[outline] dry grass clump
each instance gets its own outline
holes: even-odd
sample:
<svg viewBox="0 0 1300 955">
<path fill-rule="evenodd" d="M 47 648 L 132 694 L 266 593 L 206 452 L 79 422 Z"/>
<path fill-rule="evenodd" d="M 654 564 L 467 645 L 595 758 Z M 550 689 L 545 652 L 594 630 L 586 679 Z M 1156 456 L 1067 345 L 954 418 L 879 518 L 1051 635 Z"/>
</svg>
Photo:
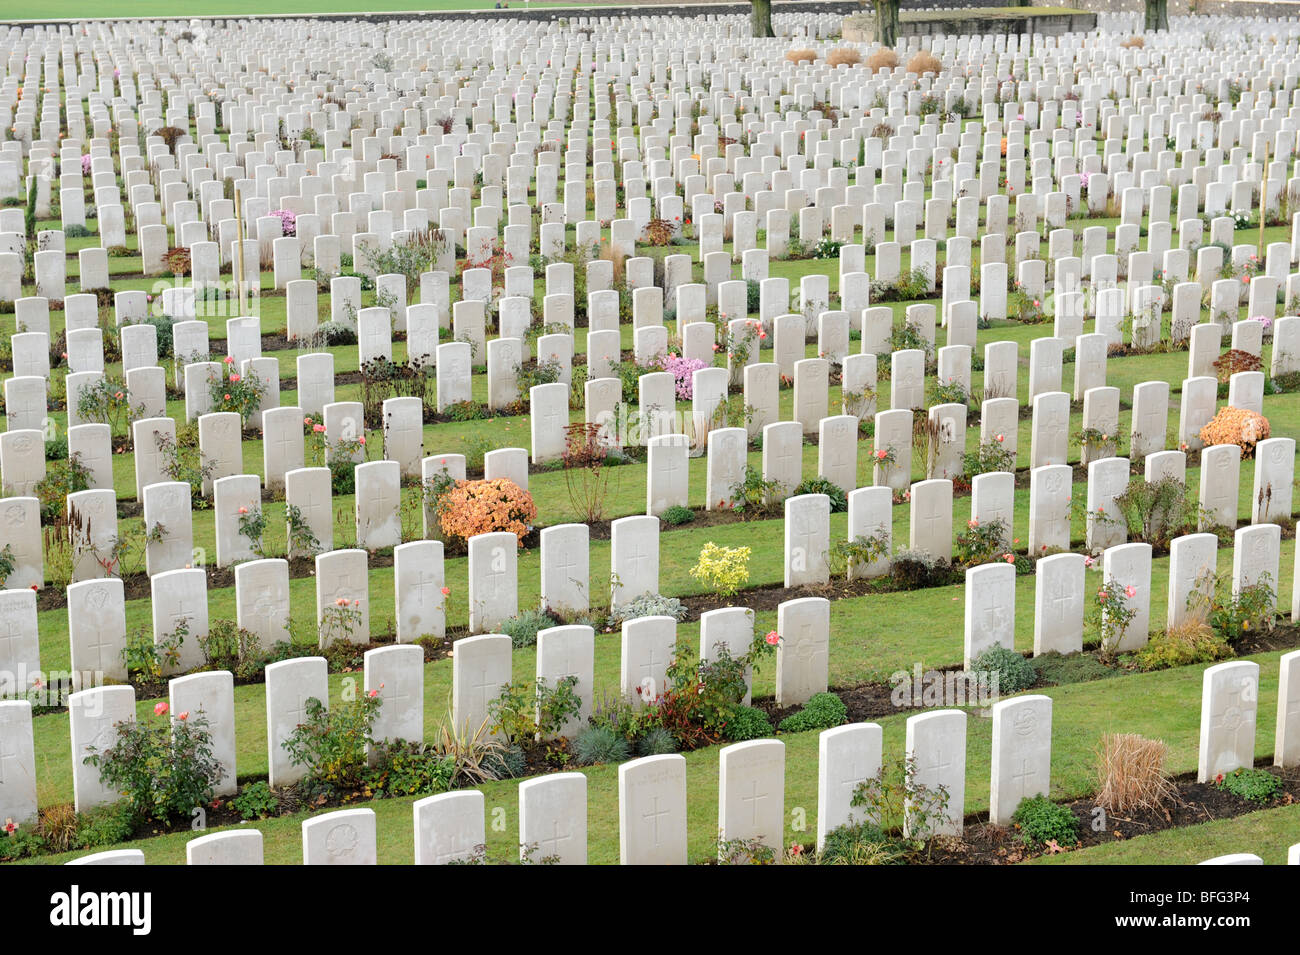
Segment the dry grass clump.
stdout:
<svg viewBox="0 0 1300 955">
<path fill-rule="evenodd" d="M 817 58 L 816 52 L 811 49 L 794 49 L 786 52 L 785 59 L 790 62 L 796 63 L 809 62 L 815 62 Z"/>
<path fill-rule="evenodd" d="M 1139 809 L 1156 809 L 1176 795 L 1176 789 L 1164 767 L 1167 751 L 1164 741 L 1148 739 L 1136 734 L 1103 734 L 1097 754 L 1099 790 L 1095 802 L 1111 813 L 1124 813 Z"/>
<path fill-rule="evenodd" d="M 922 75 L 927 73 L 940 74 L 944 68 L 941 60 L 928 51 L 923 50 L 912 56 L 907 65 L 907 72 Z"/>
<path fill-rule="evenodd" d="M 898 56 L 892 49 L 882 48 L 872 53 L 867 60 L 867 66 L 873 73 L 885 70 L 892 70 L 898 66 Z"/>
<path fill-rule="evenodd" d="M 1252 456 L 1257 443 L 1270 437 L 1271 429 L 1267 418 L 1248 409 L 1225 406 L 1208 422 L 1202 428 L 1199 436 L 1206 446 L 1221 444 L 1236 444 L 1242 448 L 1242 458 Z"/>
<path fill-rule="evenodd" d="M 621 250 L 616 250 L 612 244 L 604 243 L 600 247 L 599 259 L 610 262 L 612 267 L 612 275 L 615 286 L 621 285 L 624 280 L 627 255 Z"/>
<path fill-rule="evenodd" d="M 855 66 L 862 62 L 862 55 L 857 49 L 850 47 L 841 47 L 832 50 L 827 54 L 826 59 L 827 64 L 833 67 L 844 65 Z"/>
<path fill-rule="evenodd" d="M 1139 36 L 1134 36 L 1124 41 L 1120 44 L 1122 48 L 1131 49 L 1136 48 L 1140 49 L 1145 47 L 1145 41 L 1143 37 Z"/>
</svg>

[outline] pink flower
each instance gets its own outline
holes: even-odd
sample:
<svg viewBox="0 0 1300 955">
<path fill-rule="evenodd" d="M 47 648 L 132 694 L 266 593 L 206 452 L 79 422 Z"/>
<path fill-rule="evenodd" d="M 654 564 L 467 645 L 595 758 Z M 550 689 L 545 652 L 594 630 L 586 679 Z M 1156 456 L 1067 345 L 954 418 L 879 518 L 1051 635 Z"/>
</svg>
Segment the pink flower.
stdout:
<svg viewBox="0 0 1300 955">
<path fill-rule="evenodd" d="M 1095 563 L 1094 558 L 1088 555 L 1085 559 L 1085 568 L 1091 568 Z"/>
<path fill-rule="evenodd" d="M 995 440 L 999 443 L 1003 443 L 1005 439 L 1005 435 L 1000 433 L 995 436 Z"/>
<path fill-rule="evenodd" d="M 233 365 L 234 361 L 233 357 L 228 355 L 223 359 L 224 363 L 228 365 Z"/>
<path fill-rule="evenodd" d="M 449 596 L 450 592 L 451 592 L 449 587 L 445 586 L 441 588 L 441 592 L 444 597 Z"/>
<path fill-rule="evenodd" d="M 178 715 L 177 719 L 181 721 L 186 721 L 189 715 L 189 711 L 183 711 Z"/>
<path fill-rule="evenodd" d="M 773 646 L 777 645 L 780 639 L 778 632 L 775 629 L 766 634 L 765 639 L 766 643 Z"/>
<path fill-rule="evenodd" d="M 313 420 L 309 417 L 304 417 L 303 422 L 306 425 L 311 425 Z"/>
<path fill-rule="evenodd" d="M 326 431 L 325 426 L 321 424 L 313 425 L 313 432 L 320 433 Z"/>
<path fill-rule="evenodd" d="M 1125 589 L 1125 596 L 1131 599 L 1135 597 L 1137 592 L 1136 587 L 1132 585 L 1128 585 Z"/>
<path fill-rule="evenodd" d="M 878 460 L 884 460 L 888 454 L 887 450 L 883 449 L 879 449 L 875 452 Z"/>
<path fill-rule="evenodd" d="M 358 443 L 361 445 L 365 445 L 366 441 L 365 437 L 363 436 L 358 439 Z"/>
<path fill-rule="evenodd" d="M 378 696 L 379 691 L 377 689 L 373 689 L 368 692 L 368 697 L 373 699 Z"/>
<path fill-rule="evenodd" d="M 1106 590 L 1103 589 L 1098 591 L 1098 599 L 1105 602 L 1108 598 L 1108 594 Z"/>
<path fill-rule="evenodd" d="M 358 608 L 360 603 L 359 599 L 355 599 L 354 601 L 353 599 L 353 606 Z"/>
<path fill-rule="evenodd" d="M 157 702 L 154 708 L 155 715 L 162 715 L 169 711 L 169 705 L 165 702 Z"/>
<path fill-rule="evenodd" d="M 1004 559 L 1007 563 L 1012 564 L 1015 562 L 1015 558 L 1013 554 L 1008 553 L 1003 555 Z"/>
<path fill-rule="evenodd" d="M 247 507 L 242 506 L 238 508 L 238 513 L 241 515 L 247 515 L 248 511 Z"/>
<path fill-rule="evenodd" d="M 233 383 L 237 383 L 241 380 L 241 376 L 232 373 L 230 376 L 230 381 Z"/>
<path fill-rule="evenodd" d="M 979 524 L 978 520 L 972 519 L 968 521 L 968 526 L 971 530 L 978 528 Z"/>
<path fill-rule="evenodd" d="M 231 398 L 231 397 L 229 393 L 225 393 L 227 394 L 224 394 L 224 400 L 228 402 Z"/>
</svg>

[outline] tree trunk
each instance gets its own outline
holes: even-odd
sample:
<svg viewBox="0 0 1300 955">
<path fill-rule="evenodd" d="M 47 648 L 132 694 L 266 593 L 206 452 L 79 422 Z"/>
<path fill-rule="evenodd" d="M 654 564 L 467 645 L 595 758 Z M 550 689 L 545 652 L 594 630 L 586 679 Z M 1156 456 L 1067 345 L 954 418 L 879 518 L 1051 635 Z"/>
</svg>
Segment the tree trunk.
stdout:
<svg viewBox="0 0 1300 955">
<path fill-rule="evenodd" d="M 1150 31 L 1169 31 L 1168 8 L 1168 0 L 1145 0 L 1145 30 Z"/>
<path fill-rule="evenodd" d="M 751 13 L 752 35 L 756 38 L 770 38 L 775 36 L 771 18 L 771 0 L 751 0 Z"/>
<path fill-rule="evenodd" d="M 901 0 L 877 0 L 876 5 L 877 18 L 876 39 L 878 43 L 887 48 L 891 48 L 896 44 L 899 24 L 899 13 Z"/>
</svg>

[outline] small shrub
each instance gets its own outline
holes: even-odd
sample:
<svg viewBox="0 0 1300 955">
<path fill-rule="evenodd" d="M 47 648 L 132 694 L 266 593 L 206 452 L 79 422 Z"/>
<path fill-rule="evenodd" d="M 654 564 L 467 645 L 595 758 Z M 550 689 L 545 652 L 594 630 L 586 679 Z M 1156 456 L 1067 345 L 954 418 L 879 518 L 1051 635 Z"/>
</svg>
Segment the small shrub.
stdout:
<svg viewBox="0 0 1300 955">
<path fill-rule="evenodd" d="M 116 737 L 109 746 L 86 757 L 84 762 L 99 769 L 101 782 L 124 795 L 137 819 L 165 822 L 174 817 L 187 818 L 194 807 L 209 805 L 223 769 L 212 753 L 212 738 L 206 717 L 201 713 L 192 715 L 186 712 L 167 719 L 167 705 L 159 703 L 154 712 L 165 718 L 159 721 L 129 720 L 116 724 Z"/>
<path fill-rule="evenodd" d="M 906 854 L 905 849 L 894 840 L 885 835 L 878 826 L 868 822 L 855 824 L 851 823 L 840 826 L 827 833 L 822 849 L 816 860 L 819 865 L 880 865 L 901 863 Z"/>
<path fill-rule="evenodd" d="M 1211 363 L 1215 370 L 1217 379 L 1220 384 L 1228 384 L 1233 375 L 1238 373 L 1260 371 L 1262 367 L 1261 359 L 1253 353 L 1239 349 L 1231 349 Z"/>
<path fill-rule="evenodd" d="M 909 61 L 907 65 L 907 72 L 922 75 L 929 73 L 937 75 L 943 71 L 943 65 L 941 60 L 928 51 L 922 50 L 915 54 Z"/>
<path fill-rule="evenodd" d="M 832 513 L 846 512 L 848 508 L 847 497 L 842 488 L 825 478 L 818 477 L 805 480 L 793 491 L 794 496 L 806 494 L 826 494 L 830 499 L 830 509 Z"/>
<path fill-rule="evenodd" d="M 1032 664 L 1024 657 L 1015 651 L 1006 647 L 994 646 L 982 652 L 972 661 L 971 672 L 982 672 L 997 676 L 998 691 L 1003 694 L 1017 693 L 1032 686 L 1037 678 L 1037 673 Z"/>
<path fill-rule="evenodd" d="M 589 726 L 580 732 L 572 742 L 574 760 L 580 765 L 594 765 L 602 763 L 618 763 L 630 758 L 631 748 L 627 739 L 619 735 L 609 726 Z"/>
<path fill-rule="evenodd" d="M 97 807 L 85 813 L 76 814 L 75 843 L 78 849 L 93 849 L 117 844 L 128 840 L 134 832 L 135 824 L 132 804 L 127 801 L 120 801 L 114 804 Z"/>
<path fill-rule="evenodd" d="M 539 631 L 556 625 L 556 621 L 546 610 L 533 609 L 506 620 L 499 625 L 501 633 L 510 636 L 513 647 L 517 649 L 535 645 Z"/>
<path fill-rule="evenodd" d="M 328 710 L 317 697 L 309 697 L 305 703 L 305 719 L 282 744 L 293 764 L 306 767 L 308 784 L 330 791 L 345 791 L 357 788 L 361 782 L 367 766 L 367 746 L 373 743 L 372 728 L 382 702 L 372 690 L 353 701 L 341 703 Z"/>
<path fill-rule="evenodd" d="M 437 509 L 440 525 L 445 534 L 466 540 L 475 535 L 493 532 L 508 531 L 516 535 L 521 547 L 537 516 L 537 511 L 531 495 L 509 479 L 499 478 L 491 480 L 471 480 L 459 482 L 437 500 Z"/>
<path fill-rule="evenodd" d="M 423 744 L 401 741 L 376 744 L 372 754 L 372 765 L 365 775 L 365 788 L 376 796 L 410 796 L 446 792 L 454 786 L 457 774 L 457 756 Z"/>
<path fill-rule="evenodd" d="M 892 70 L 897 67 L 899 62 L 897 54 L 891 49 L 883 48 L 874 52 L 867 60 L 867 66 L 873 73 L 885 70 Z"/>
<path fill-rule="evenodd" d="M 678 505 L 674 505 L 660 514 L 660 519 L 666 524 L 673 526 L 678 526 L 693 522 L 696 517 L 695 512 L 688 507 Z"/>
<path fill-rule="evenodd" d="M 787 51 L 784 57 L 786 61 L 794 63 L 814 62 L 818 59 L 815 50 L 805 48 L 803 49 L 795 49 Z"/>
<path fill-rule="evenodd" d="M 773 735 L 773 729 L 770 720 L 764 711 L 752 706 L 738 705 L 731 710 L 723 729 L 725 737 L 730 741 L 737 742 L 769 737 Z"/>
<path fill-rule="evenodd" d="M 1098 790 L 1095 803 L 1110 812 L 1125 813 L 1138 809 L 1157 809 L 1176 794 L 1176 790 L 1165 768 L 1167 748 L 1163 741 L 1148 739 L 1136 734 L 1103 734 L 1098 752 Z"/>
<path fill-rule="evenodd" d="M 1144 48 L 1145 44 L 1144 38 L 1140 36 L 1133 36 L 1120 43 L 1121 48 L 1130 49 L 1137 48 L 1139 49 Z"/>
<path fill-rule="evenodd" d="M 687 608 L 679 599 L 658 594 L 647 594 L 639 595 L 630 602 L 611 610 L 608 625 L 611 629 L 619 629 L 626 621 L 647 616 L 670 616 L 679 621 L 684 620 L 688 612 Z"/>
<path fill-rule="evenodd" d="M 736 594 L 749 580 L 748 564 L 752 550 L 746 546 L 732 548 L 718 545 L 710 540 L 700 551 L 697 563 L 690 570 L 690 575 L 719 598 L 727 598 Z"/>
<path fill-rule="evenodd" d="M 1201 663 L 1207 663 L 1231 657 L 1233 653 L 1231 646 L 1202 619 L 1193 617 L 1150 638 L 1149 642 L 1134 654 L 1134 661 L 1140 670 L 1149 671 Z"/>
<path fill-rule="evenodd" d="M 801 710 L 783 719 L 777 728 L 784 733 L 795 733 L 832 728 L 843 724 L 847 718 L 848 710 L 843 701 L 835 694 L 828 692 L 822 692 L 813 695 Z"/>
<path fill-rule="evenodd" d="M 1027 844 L 1038 846 L 1053 842 L 1060 846 L 1076 844 L 1078 840 L 1078 820 L 1070 810 L 1051 801 L 1047 796 L 1040 794 L 1022 799 L 1012 818 L 1014 824 L 1019 829 L 1022 840 Z"/>
<path fill-rule="evenodd" d="M 257 781 L 247 785 L 234 797 L 230 801 L 231 808 L 240 814 L 241 818 L 247 821 L 265 818 L 279 814 L 279 798 L 266 781 Z"/>
<path fill-rule="evenodd" d="M 641 757 L 647 756 L 669 754 L 677 751 L 677 744 L 671 733 L 666 729 L 660 726 L 654 726 L 647 730 L 637 743 L 637 755 Z"/>
<path fill-rule="evenodd" d="M 1225 406 L 1219 410 L 1211 420 L 1202 427 L 1199 437 L 1208 446 L 1219 444 L 1236 444 L 1241 447 L 1243 458 L 1252 456 L 1257 443 L 1268 438 L 1271 432 L 1269 421 L 1266 417 L 1250 410 Z"/>
<path fill-rule="evenodd" d="M 1240 768 L 1227 774 L 1219 774 L 1215 780 L 1216 788 L 1230 793 L 1248 801 L 1260 803 L 1270 802 L 1282 795 L 1283 786 L 1280 779 L 1265 769 Z"/>
</svg>

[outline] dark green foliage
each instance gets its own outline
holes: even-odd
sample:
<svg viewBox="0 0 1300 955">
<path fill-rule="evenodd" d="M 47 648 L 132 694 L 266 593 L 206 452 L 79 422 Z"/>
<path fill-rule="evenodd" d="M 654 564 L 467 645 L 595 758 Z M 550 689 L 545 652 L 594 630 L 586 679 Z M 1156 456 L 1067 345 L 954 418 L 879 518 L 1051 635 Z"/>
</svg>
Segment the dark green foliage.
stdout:
<svg viewBox="0 0 1300 955">
<path fill-rule="evenodd" d="M 1260 803 L 1270 802 L 1282 795 L 1282 784 L 1279 778 L 1266 770 L 1241 768 L 1225 775 L 1221 774 L 1216 779 L 1215 783 L 1218 788 L 1248 801 Z"/>
<path fill-rule="evenodd" d="M 1053 651 L 1033 658 L 1031 663 L 1038 675 L 1038 683 L 1045 685 L 1061 685 L 1109 678 L 1119 675 L 1121 671 L 1106 665 L 1092 654 L 1077 653 L 1066 656 Z"/>
<path fill-rule="evenodd" d="M 837 513 L 846 512 L 848 508 L 847 497 L 844 491 L 839 486 L 824 478 L 818 477 L 803 481 L 794 491 L 792 495 L 813 494 L 826 494 L 830 499 L 831 513 Z"/>
<path fill-rule="evenodd" d="M 665 523 L 671 526 L 678 526 L 695 521 L 696 514 L 691 508 L 675 505 L 665 510 L 659 517 Z"/>
<path fill-rule="evenodd" d="M 1017 827 L 1024 842 L 1031 845 L 1040 846 L 1052 841 L 1061 847 L 1078 842 L 1078 820 L 1069 809 L 1053 802 L 1044 794 L 1022 799 L 1012 818 Z"/>
<path fill-rule="evenodd" d="M 972 661 L 971 672 L 985 672 L 998 675 L 998 691 L 1003 694 L 1015 693 L 1032 686 L 1037 678 L 1037 673 L 1033 665 L 1016 651 L 996 645 L 986 650 Z"/>
<path fill-rule="evenodd" d="M 738 705 L 731 710 L 724 729 L 724 734 L 728 740 L 735 742 L 763 738 L 773 735 L 772 726 L 766 714 L 761 710 L 752 706 Z"/>
<path fill-rule="evenodd" d="M 277 815 L 279 811 L 279 799 L 266 781 L 257 781 L 247 785 L 234 797 L 230 801 L 230 806 L 245 820 L 259 819 Z"/>
<path fill-rule="evenodd" d="M 826 729 L 838 726 L 844 723 L 848 714 L 847 705 L 836 695 L 829 692 L 821 692 L 813 695 L 801 710 L 783 719 L 779 725 L 780 731 L 784 733 L 795 733 Z"/>
</svg>

